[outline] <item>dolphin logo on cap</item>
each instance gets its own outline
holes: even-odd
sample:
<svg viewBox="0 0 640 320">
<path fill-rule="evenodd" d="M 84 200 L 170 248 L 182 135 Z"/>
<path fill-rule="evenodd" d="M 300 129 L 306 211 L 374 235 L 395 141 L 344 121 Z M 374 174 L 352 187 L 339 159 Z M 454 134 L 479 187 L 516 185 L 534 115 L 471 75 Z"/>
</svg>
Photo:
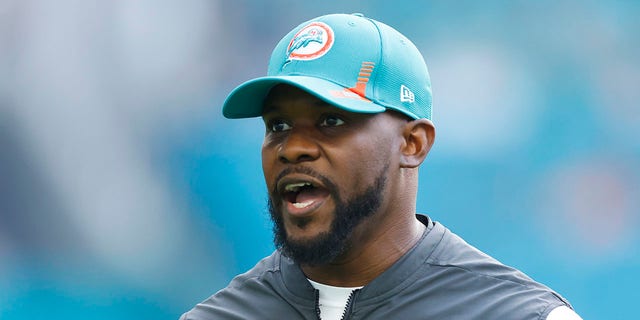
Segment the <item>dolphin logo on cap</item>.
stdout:
<svg viewBox="0 0 640 320">
<path fill-rule="evenodd" d="M 330 26 L 321 22 L 312 22 L 301 29 L 294 35 L 287 48 L 287 61 L 296 60 L 311 60 L 319 58 L 329 51 L 333 44 L 334 40 L 334 33 Z"/>
</svg>

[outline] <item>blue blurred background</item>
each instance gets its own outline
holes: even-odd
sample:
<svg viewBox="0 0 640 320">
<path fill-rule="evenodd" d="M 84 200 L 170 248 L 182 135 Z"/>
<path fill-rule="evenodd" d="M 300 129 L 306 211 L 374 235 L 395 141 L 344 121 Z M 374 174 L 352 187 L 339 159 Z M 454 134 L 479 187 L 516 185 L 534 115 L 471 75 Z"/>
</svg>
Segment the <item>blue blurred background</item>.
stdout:
<svg viewBox="0 0 640 320">
<path fill-rule="evenodd" d="M 0 319 L 173 319 L 227 284 L 233 276 L 249 268 L 273 249 L 259 154 L 263 131 L 260 119 L 230 121 L 221 116 L 221 103 L 231 89 L 248 78 L 264 75 L 269 55 L 276 42 L 293 27 L 320 14 L 360 12 L 395 27 L 415 42 L 429 64 L 433 85 L 436 144 L 420 172 L 419 208 L 489 254 L 520 269 L 566 296 L 585 319 L 628 319 L 636 317 L 640 276 L 640 49 L 640 1 L 281 1 L 140 0 L 136 1 L 34 0 L 0 0 Z"/>
</svg>

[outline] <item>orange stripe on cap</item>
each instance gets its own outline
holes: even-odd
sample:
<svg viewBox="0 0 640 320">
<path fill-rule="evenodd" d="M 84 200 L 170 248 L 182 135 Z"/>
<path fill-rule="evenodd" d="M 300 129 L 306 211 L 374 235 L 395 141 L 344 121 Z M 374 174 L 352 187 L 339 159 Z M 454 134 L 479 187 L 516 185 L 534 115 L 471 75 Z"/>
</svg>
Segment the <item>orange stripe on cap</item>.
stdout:
<svg viewBox="0 0 640 320">
<path fill-rule="evenodd" d="M 357 81 L 354 87 L 347 89 L 353 92 L 364 98 L 366 95 L 366 87 L 375 65 L 375 63 L 366 61 L 362 62 L 360 72 L 359 70 Z"/>
</svg>

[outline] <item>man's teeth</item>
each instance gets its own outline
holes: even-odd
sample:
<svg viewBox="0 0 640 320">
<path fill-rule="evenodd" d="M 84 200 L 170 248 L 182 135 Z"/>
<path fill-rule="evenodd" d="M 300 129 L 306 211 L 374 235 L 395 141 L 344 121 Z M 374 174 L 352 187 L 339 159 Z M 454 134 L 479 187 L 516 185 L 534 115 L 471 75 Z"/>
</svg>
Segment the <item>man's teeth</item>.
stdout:
<svg viewBox="0 0 640 320">
<path fill-rule="evenodd" d="M 297 208 L 299 209 L 304 208 L 310 205 L 315 201 L 312 200 L 307 200 L 307 201 L 299 203 L 293 203 L 292 205 Z"/>
<path fill-rule="evenodd" d="M 295 192 L 299 191 L 300 188 L 307 186 L 312 186 L 312 184 L 308 182 L 298 182 L 300 183 L 295 183 L 289 184 L 285 186 L 285 191 L 290 192 Z"/>
<path fill-rule="evenodd" d="M 301 189 L 307 187 L 313 187 L 312 183 L 308 182 L 298 182 L 296 183 L 292 183 L 288 184 L 284 187 L 285 192 L 291 192 L 296 193 L 300 192 Z M 301 202 L 294 202 L 297 197 L 296 195 L 295 197 L 291 198 L 290 199 L 292 203 L 291 203 L 295 208 L 300 209 L 306 208 L 312 205 L 315 201 L 311 199 Z"/>
</svg>

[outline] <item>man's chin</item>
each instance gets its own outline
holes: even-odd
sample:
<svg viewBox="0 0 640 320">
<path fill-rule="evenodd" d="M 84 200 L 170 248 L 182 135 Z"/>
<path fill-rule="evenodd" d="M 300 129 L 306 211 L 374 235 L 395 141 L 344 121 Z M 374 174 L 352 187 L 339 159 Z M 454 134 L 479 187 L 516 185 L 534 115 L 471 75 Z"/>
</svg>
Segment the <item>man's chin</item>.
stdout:
<svg viewBox="0 0 640 320">
<path fill-rule="evenodd" d="M 287 239 L 282 244 L 280 248 L 283 254 L 289 257 L 295 261 L 301 264 L 313 266 L 323 265 L 331 263 L 334 259 L 342 253 L 343 249 L 341 245 L 335 241 L 332 241 L 330 233 L 324 232 L 314 236 L 300 237 L 287 236 Z"/>
<path fill-rule="evenodd" d="M 304 245 L 311 245 L 324 241 L 321 239 L 328 239 L 331 233 L 331 226 L 322 226 L 314 225 L 310 220 L 296 220 L 294 221 L 289 221 L 284 224 L 284 229 L 287 243 L 292 243 L 303 246 Z"/>
</svg>

